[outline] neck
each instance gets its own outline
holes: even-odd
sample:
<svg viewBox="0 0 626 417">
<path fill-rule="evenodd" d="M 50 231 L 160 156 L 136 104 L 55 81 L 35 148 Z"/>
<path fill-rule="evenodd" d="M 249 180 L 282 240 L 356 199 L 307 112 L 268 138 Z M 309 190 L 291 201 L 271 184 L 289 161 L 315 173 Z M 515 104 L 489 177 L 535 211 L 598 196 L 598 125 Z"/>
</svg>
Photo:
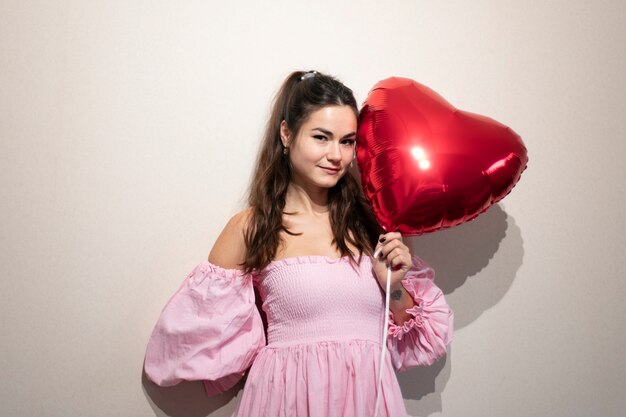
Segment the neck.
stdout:
<svg viewBox="0 0 626 417">
<path fill-rule="evenodd" d="M 310 214 L 324 214 L 328 212 L 328 189 L 324 188 L 308 189 L 291 181 L 289 185 L 286 196 L 285 212 L 292 212 Z"/>
</svg>

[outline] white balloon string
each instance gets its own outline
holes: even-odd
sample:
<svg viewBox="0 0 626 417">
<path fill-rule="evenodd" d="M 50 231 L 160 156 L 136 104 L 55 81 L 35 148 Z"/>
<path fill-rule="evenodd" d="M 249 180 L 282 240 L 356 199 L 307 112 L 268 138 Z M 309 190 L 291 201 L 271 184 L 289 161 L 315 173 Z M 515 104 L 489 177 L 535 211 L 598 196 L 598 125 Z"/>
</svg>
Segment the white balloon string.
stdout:
<svg viewBox="0 0 626 417">
<path fill-rule="evenodd" d="M 385 309 L 383 331 L 381 353 L 379 364 L 379 372 L 377 384 L 377 395 L 375 404 L 374 417 L 378 417 L 379 404 L 381 391 L 383 370 L 385 362 L 385 356 L 387 345 L 388 327 L 389 315 L 390 291 L 391 271 L 391 267 L 389 264 L 387 267 L 387 277 L 385 294 Z"/>
</svg>

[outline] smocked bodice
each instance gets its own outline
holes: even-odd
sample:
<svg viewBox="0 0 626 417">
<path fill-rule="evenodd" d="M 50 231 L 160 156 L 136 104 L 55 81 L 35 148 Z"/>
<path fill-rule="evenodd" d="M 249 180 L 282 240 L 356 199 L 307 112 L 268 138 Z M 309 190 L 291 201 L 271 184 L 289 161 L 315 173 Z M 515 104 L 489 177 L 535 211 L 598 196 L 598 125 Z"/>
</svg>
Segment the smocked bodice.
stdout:
<svg viewBox="0 0 626 417">
<path fill-rule="evenodd" d="M 301 256 L 272 262 L 262 272 L 255 276 L 254 281 L 263 301 L 263 309 L 267 317 L 268 326 L 267 333 L 269 346 L 308 343 L 319 341 L 366 340 L 380 343 L 382 333 L 384 300 L 382 291 L 371 270 L 372 266 L 370 258 L 363 256 L 359 265 L 350 262 L 350 257 L 334 259 L 323 256 Z"/>
</svg>

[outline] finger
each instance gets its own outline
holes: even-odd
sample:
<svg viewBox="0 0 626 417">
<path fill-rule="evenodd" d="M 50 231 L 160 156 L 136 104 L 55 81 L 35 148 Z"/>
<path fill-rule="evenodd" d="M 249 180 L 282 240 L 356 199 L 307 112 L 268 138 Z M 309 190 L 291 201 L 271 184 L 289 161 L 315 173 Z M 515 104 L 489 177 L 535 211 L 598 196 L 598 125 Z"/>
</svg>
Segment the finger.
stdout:
<svg viewBox="0 0 626 417">
<path fill-rule="evenodd" d="M 373 256 L 374 258 L 378 258 L 380 257 L 382 248 L 387 239 L 387 234 L 380 234 L 378 238 L 377 244 L 376 244 Z"/>
<path fill-rule="evenodd" d="M 408 248 L 403 242 L 401 233 L 397 232 L 391 232 L 379 235 L 379 239 L 374 252 L 374 258 L 386 258 L 387 254 L 392 250 L 397 247 L 404 247 L 408 252 Z"/>
<path fill-rule="evenodd" d="M 387 258 L 388 262 L 394 266 L 402 265 L 406 265 L 407 264 L 406 259 L 406 255 L 402 248 L 399 247 L 394 249 L 388 254 Z"/>
<path fill-rule="evenodd" d="M 393 251 L 395 250 L 386 251 L 388 252 L 383 255 L 382 253 L 381 255 L 381 259 L 389 266 L 394 266 L 393 262 L 395 258 L 397 255 L 398 254 Z"/>
<path fill-rule="evenodd" d="M 379 242 L 376 246 L 373 256 L 375 259 L 380 258 L 382 251 L 383 245 L 380 243 Z"/>
<path fill-rule="evenodd" d="M 401 249 L 403 245 L 399 240 L 395 239 L 387 242 L 383 245 L 382 250 L 382 255 L 385 259 L 393 250 L 397 249 Z"/>
</svg>

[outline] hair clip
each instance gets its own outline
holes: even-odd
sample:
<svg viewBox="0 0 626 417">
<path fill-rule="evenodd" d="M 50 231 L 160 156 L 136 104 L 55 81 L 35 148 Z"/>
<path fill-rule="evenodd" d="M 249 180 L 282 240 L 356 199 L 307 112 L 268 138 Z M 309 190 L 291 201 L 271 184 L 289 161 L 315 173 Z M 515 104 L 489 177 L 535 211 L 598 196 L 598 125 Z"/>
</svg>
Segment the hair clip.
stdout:
<svg viewBox="0 0 626 417">
<path fill-rule="evenodd" d="M 300 79 L 301 81 L 306 79 L 314 77 L 316 74 L 317 76 L 317 71 L 308 71 L 308 72 L 301 76 Z"/>
</svg>

